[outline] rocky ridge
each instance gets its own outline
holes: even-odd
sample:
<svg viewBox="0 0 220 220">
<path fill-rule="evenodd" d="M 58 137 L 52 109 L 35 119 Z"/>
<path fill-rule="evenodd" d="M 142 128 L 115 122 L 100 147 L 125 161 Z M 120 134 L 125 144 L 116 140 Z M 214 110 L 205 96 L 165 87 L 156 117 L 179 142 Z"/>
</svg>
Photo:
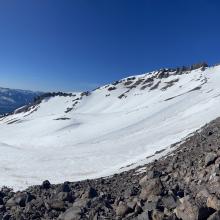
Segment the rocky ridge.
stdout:
<svg viewBox="0 0 220 220">
<path fill-rule="evenodd" d="M 184 220 L 205 219 L 211 220 L 220 219 L 220 118 L 218 118 L 190 136 L 183 141 L 172 146 L 174 150 L 173 152 L 160 159 L 148 164 L 110 177 L 76 182 L 67 182 L 57 185 L 52 185 L 49 181 L 45 181 L 39 186 L 34 186 L 20 192 L 15 192 L 11 189 L 4 187 L 0 190 L 0 219 L 55 219 L 64 220 L 87 219 L 132 219 L 141 220 L 150 219 L 155 220 L 170 219 L 180 219 Z"/>
</svg>

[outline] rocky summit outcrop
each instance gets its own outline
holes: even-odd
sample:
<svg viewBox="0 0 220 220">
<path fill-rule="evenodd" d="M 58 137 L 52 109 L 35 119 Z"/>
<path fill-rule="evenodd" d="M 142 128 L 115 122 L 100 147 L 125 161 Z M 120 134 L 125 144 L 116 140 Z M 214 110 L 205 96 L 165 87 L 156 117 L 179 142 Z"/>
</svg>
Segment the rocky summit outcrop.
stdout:
<svg viewBox="0 0 220 220">
<path fill-rule="evenodd" d="M 144 166 L 106 178 L 102 178 L 77 182 L 67 182 L 57 185 L 53 185 L 48 181 L 44 181 L 41 186 L 33 186 L 21 192 L 14 192 L 10 189 L 4 186 L 0 191 L 0 219 L 6 220 L 11 219 L 21 220 L 30 219 L 51 219 L 66 220 L 89 219 L 93 220 L 104 219 L 151 220 L 160 220 L 164 219 L 171 220 L 179 219 L 186 220 L 204 220 L 202 219 L 215 220 L 220 219 L 220 119 L 216 119 L 186 139 L 182 142 L 172 146 L 173 151 L 169 154 Z"/>
</svg>

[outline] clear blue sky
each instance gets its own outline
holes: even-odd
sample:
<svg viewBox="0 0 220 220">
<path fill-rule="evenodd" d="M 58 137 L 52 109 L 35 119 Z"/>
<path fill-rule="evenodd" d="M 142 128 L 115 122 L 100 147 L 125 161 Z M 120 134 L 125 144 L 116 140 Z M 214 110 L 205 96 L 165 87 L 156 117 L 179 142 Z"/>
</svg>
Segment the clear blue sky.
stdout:
<svg viewBox="0 0 220 220">
<path fill-rule="evenodd" d="M 68 91 L 93 89 L 95 87 L 132 74 L 137 74 L 164 67 L 172 67 L 186 65 L 204 60 L 211 64 L 220 62 L 220 0 L 215 0 L 0 0 L 0 86 L 38 90 L 59 90 Z"/>
</svg>

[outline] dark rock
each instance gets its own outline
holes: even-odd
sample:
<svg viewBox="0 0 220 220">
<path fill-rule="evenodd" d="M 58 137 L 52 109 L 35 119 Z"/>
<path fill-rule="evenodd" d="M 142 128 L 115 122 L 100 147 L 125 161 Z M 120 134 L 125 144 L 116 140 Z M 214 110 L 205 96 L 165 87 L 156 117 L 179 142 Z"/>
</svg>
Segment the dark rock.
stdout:
<svg viewBox="0 0 220 220">
<path fill-rule="evenodd" d="M 213 214 L 209 216 L 207 220 L 220 220 L 220 211 L 218 211 Z"/>
<path fill-rule="evenodd" d="M 6 207 L 4 205 L 0 205 L 0 214 L 2 212 L 3 214 L 6 210 Z M 0 217 L 0 219 L 1 219 L 1 218 Z"/>
<path fill-rule="evenodd" d="M 137 204 L 135 207 L 134 213 L 135 212 L 137 214 L 143 213 L 141 212 L 143 211 L 142 207 Z"/>
<path fill-rule="evenodd" d="M 18 193 L 20 194 L 16 195 L 14 199 L 16 204 L 22 207 L 25 207 L 27 198 L 27 194 L 22 193 L 24 194 L 20 193 L 22 194 Z"/>
<path fill-rule="evenodd" d="M 69 184 L 69 182 L 63 182 L 65 183 L 61 184 L 60 189 L 61 192 L 70 192 L 71 190 Z"/>
<path fill-rule="evenodd" d="M 177 205 L 176 201 L 172 195 L 168 195 L 161 198 L 163 199 L 161 200 L 164 206 L 168 209 L 172 209 L 176 208 Z"/>
<path fill-rule="evenodd" d="M 4 203 L 3 199 L 0 197 L 0 205 L 3 205 Z"/>
<path fill-rule="evenodd" d="M 211 152 L 207 154 L 205 158 L 205 166 L 208 166 L 214 163 L 216 158 L 217 158 L 217 154 Z"/>
<path fill-rule="evenodd" d="M 50 202 L 50 206 L 53 210 L 54 209 L 58 211 L 64 211 L 65 209 L 65 203 L 62 201 L 57 200 L 53 200 Z"/>
<path fill-rule="evenodd" d="M 58 219 L 61 220 L 80 220 L 81 218 L 82 210 L 78 207 L 72 207 L 68 209 L 65 212 L 60 215 Z"/>
<path fill-rule="evenodd" d="M 131 198 L 129 197 L 137 195 L 138 189 L 132 186 L 133 187 L 129 187 L 129 188 L 125 190 L 124 197 L 127 198 Z"/>
<path fill-rule="evenodd" d="M 184 191 L 183 190 L 179 190 L 176 192 L 176 196 L 180 198 L 183 198 L 184 196 Z"/>
<path fill-rule="evenodd" d="M 148 212 L 144 212 L 142 213 L 137 216 L 137 220 L 150 220 L 149 215 L 149 213 Z"/>
<path fill-rule="evenodd" d="M 116 87 L 110 87 L 109 86 L 108 91 L 111 91 L 116 90 Z"/>
<path fill-rule="evenodd" d="M 204 68 L 208 67 L 208 64 L 206 62 L 202 62 L 202 63 L 193 64 L 191 67 L 191 70 L 199 69 L 200 68 Z"/>
<path fill-rule="evenodd" d="M 214 210 L 206 207 L 200 207 L 198 211 L 198 220 L 201 220 L 206 219 L 212 214 L 213 214 L 214 211 L 212 211 Z"/>
<path fill-rule="evenodd" d="M 5 215 L 4 213 L 2 220 L 10 220 L 11 216 L 7 213 Z"/>
<path fill-rule="evenodd" d="M 50 182 L 48 180 L 44 180 L 46 181 L 43 181 L 42 186 L 43 189 L 49 189 L 51 186 Z"/>
<path fill-rule="evenodd" d="M 90 187 L 84 192 L 84 193 L 82 197 L 83 198 L 87 198 L 91 199 L 98 196 L 98 194 L 96 190 L 94 188 Z"/>
<path fill-rule="evenodd" d="M 29 203 L 30 202 L 34 199 L 35 199 L 37 198 L 33 195 L 29 193 L 26 194 L 26 199 L 25 203 Z"/>
</svg>

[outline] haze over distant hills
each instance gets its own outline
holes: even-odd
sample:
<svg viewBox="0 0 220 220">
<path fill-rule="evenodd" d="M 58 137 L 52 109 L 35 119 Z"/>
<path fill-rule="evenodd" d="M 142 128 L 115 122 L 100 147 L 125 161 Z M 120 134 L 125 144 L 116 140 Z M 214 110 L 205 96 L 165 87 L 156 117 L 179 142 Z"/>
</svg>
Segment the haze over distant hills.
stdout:
<svg viewBox="0 0 220 220">
<path fill-rule="evenodd" d="M 35 92 L 26 90 L 14 89 L 4 88 L 0 87 L 0 115 L 7 113 L 9 113 L 20 107 L 29 103 L 33 101 L 35 97 L 42 94 L 42 92 Z"/>
</svg>

